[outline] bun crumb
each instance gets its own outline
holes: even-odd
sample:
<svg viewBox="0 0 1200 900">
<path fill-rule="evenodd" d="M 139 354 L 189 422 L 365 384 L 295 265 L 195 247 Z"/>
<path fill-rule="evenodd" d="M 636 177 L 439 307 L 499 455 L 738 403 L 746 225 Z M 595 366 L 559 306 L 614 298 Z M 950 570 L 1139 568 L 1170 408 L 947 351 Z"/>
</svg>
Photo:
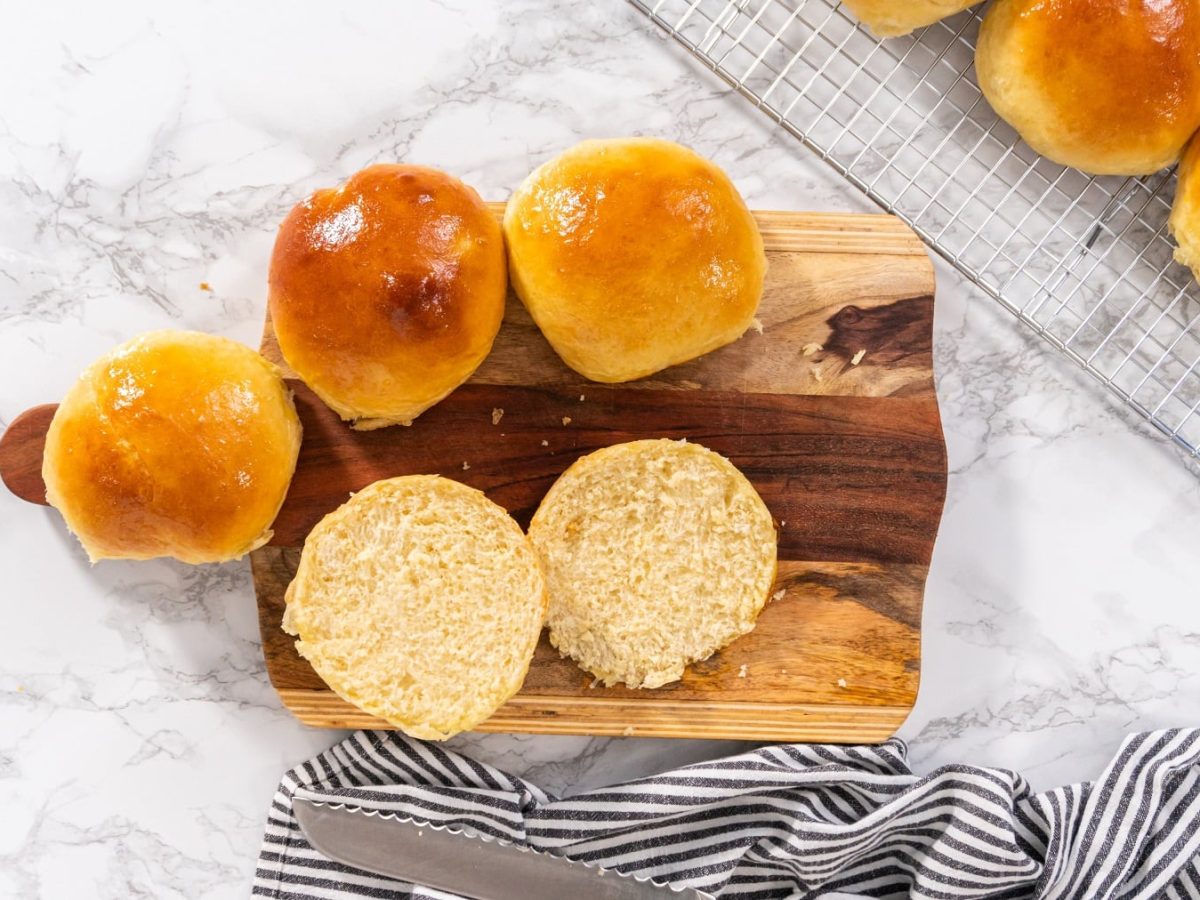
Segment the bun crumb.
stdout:
<svg viewBox="0 0 1200 900">
<path fill-rule="evenodd" d="M 681 679 L 687 664 L 704 659 L 752 629 L 776 578 L 776 533 L 769 511 L 745 476 L 720 454 L 686 441 L 644 440 L 606 448 L 579 459 L 556 481 L 533 517 L 528 533 L 544 564 L 550 595 L 548 618 L 551 643 L 606 685 L 654 688 Z"/>
<path fill-rule="evenodd" d="M 298 637 L 296 648 L 338 696 L 420 739 L 441 740 L 482 723 L 521 687 L 540 635 L 546 607 L 545 583 L 537 555 L 514 519 L 480 492 L 453 480 L 419 474 L 374 482 L 319 522 L 306 540 L 297 572 L 287 592 L 283 629 Z"/>
</svg>

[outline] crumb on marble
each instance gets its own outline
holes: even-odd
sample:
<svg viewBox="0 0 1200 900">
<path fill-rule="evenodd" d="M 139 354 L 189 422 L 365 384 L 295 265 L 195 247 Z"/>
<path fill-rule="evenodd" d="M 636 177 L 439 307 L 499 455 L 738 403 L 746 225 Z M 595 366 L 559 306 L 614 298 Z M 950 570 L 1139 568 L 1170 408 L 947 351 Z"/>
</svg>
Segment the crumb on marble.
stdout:
<svg viewBox="0 0 1200 900">
<path fill-rule="evenodd" d="M 861 349 L 856 352 L 850 361 L 852 365 L 856 366 L 860 364 L 866 353 L 866 349 Z"/>
<path fill-rule="evenodd" d="M 812 355 L 824 349 L 821 344 L 814 342 L 803 344 L 802 351 L 802 356 L 807 357 Z"/>
<path fill-rule="evenodd" d="M 207 292 L 212 292 L 212 287 L 208 282 L 204 281 L 205 282 L 200 282 L 199 286 L 200 290 Z"/>
<path fill-rule="evenodd" d="M 494 408 L 491 413 L 491 421 L 494 426 L 499 424 L 504 414 L 504 409 L 500 408 Z"/>
</svg>

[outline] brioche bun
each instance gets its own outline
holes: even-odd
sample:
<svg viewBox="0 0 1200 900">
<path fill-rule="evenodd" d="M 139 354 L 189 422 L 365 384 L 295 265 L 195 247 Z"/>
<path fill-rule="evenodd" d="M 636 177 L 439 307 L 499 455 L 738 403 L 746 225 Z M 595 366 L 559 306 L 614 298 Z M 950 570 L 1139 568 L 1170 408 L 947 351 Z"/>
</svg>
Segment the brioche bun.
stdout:
<svg viewBox="0 0 1200 900">
<path fill-rule="evenodd" d="M 270 265 L 268 307 L 283 358 L 329 407 L 363 430 L 410 421 L 466 381 L 489 353 L 502 319 L 507 286 L 503 241 L 498 222 L 473 189 L 441 171 L 412 165 L 374 165 L 356 174 L 340 188 L 318 191 L 291 211 L 279 230 Z"/>
<path fill-rule="evenodd" d="M 980 87 L 994 108 L 1036 152 L 1058 163 L 1098 175 L 1146 175 L 1177 163 L 1187 141 L 1200 125 L 1200 9 L 1195 2 L 1136 0 L 996 0 L 986 12 L 977 41 L 976 66 Z"/>
<path fill-rule="evenodd" d="M 1177 244 L 1174 256 L 1178 262 L 1191 268 L 1196 277 L 1200 278 L 1200 140 L 1193 139 L 1188 146 L 1178 171 L 1177 186 L 1168 226 Z"/>
<path fill-rule="evenodd" d="M 842 0 L 842 4 L 852 12 L 876 34 L 882 37 L 891 37 L 905 35 L 920 27 L 924 27 L 979 3 L 982 0 Z"/>
<path fill-rule="evenodd" d="M 59 510 L 91 559 L 144 559 L 168 555 L 189 563 L 218 562 L 238 558 L 268 541 L 271 525 L 285 497 L 297 459 L 302 430 L 289 393 L 276 368 L 247 347 L 224 338 L 186 331 L 159 331 L 141 335 L 115 349 L 85 370 L 60 404 L 49 427 L 43 461 L 47 500 Z"/>
<path fill-rule="evenodd" d="M 733 184 L 718 167 L 678 144 L 656 139 L 586 140 L 535 170 L 511 197 L 503 220 L 513 286 L 544 335 L 567 365 L 595 382 L 625 382 L 691 359 L 738 339 L 752 325 L 763 290 L 766 258 L 757 225 Z"/>
</svg>

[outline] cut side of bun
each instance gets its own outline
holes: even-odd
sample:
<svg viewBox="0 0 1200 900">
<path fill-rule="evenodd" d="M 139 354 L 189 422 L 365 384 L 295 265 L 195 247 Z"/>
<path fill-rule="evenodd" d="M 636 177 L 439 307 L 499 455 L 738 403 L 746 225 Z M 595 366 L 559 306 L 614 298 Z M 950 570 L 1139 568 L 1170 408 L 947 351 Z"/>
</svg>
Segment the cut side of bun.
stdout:
<svg viewBox="0 0 1200 900">
<path fill-rule="evenodd" d="M 482 723 L 520 688 L 530 664 L 544 622 L 547 589 L 536 553 L 514 519 L 482 493 L 457 482 L 435 476 L 405 476 L 372 483 L 318 523 L 305 542 L 296 576 L 288 590 L 283 629 L 299 638 L 295 646 L 338 696 L 420 739 L 442 740 Z"/>
<path fill-rule="evenodd" d="M 532 519 L 529 535 L 545 566 L 550 594 L 548 620 L 552 644 L 605 684 L 653 688 L 681 679 L 687 664 L 704 659 L 752 629 L 776 579 L 777 537 L 771 514 L 749 481 L 724 456 L 686 441 L 646 440 L 608 447 L 576 461 L 554 484 Z"/>
</svg>

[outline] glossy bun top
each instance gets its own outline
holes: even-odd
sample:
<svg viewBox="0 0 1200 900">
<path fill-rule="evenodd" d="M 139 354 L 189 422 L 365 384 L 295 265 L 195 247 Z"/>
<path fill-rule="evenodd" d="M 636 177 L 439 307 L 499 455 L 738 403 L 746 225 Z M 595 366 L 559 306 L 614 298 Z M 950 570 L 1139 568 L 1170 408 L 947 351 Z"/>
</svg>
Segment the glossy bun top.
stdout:
<svg viewBox="0 0 1200 900">
<path fill-rule="evenodd" d="M 297 460 L 302 430 L 288 390 L 276 369 L 253 350 L 228 339 L 187 331 L 161 331 L 144 334 L 118 347 L 88 368 L 63 399 L 49 427 L 42 465 L 48 501 L 59 510 L 92 559 L 172 557 L 191 563 L 217 562 L 240 557 L 270 539 L 270 526 L 286 495 Z"/>
<path fill-rule="evenodd" d="M 294 208 L 280 227 L 269 270 L 269 303 L 271 319 L 284 359 L 324 402 L 360 429 L 407 423 L 465 381 L 489 353 L 503 314 L 508 279 L 499 223 L 473 189 L 445 173 L 426 167 L 391 164 L 370 166 L 336 189 L 320 190 Z"/>
<path fill-rule="evenodd" d="M 1188 140 L 1200 125 L 1200 9 L 1194 0 L 997 0 L 988 9 L 978 37 L 976 65 L 980 86 L 998 114 L 1013 126 L 1033 149 L 1054 161 L 1092 174 L 1149 175 L 1178 161 Z"/>
<path fill-rule="evenodd" d="M 620 382 L 642 377 L 709 352 L 740 337 L 752 324 L 763 291 L 766 258 L 757 225 L 732 182 L 716 165 L 678 144 L 654 138 L 585 141 L 536 169 L 512 196 L 503 219 L 513 285 L 543 334 L 569 367 L 598 382 Z"/>
</svg>

